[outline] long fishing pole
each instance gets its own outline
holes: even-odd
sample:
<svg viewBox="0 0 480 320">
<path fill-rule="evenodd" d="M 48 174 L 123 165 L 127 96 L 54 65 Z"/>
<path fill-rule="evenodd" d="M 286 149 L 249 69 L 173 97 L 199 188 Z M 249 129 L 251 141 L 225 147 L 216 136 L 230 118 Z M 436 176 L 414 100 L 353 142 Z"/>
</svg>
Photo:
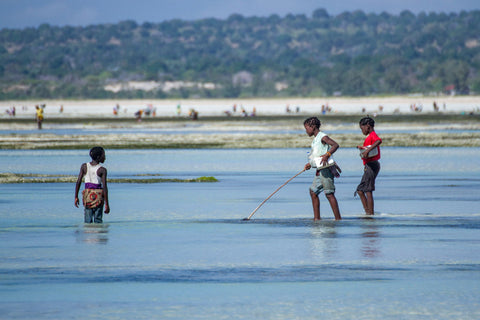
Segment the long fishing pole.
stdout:
<svg viewBox="0 0 480 320">
<path fill-rule="evenodd" d="M 244 220 L 250 220 L 251 218 L 260 207 L 277 192 L 288 183 L 296 177 L 305 171 L 305 169 L 304 169 L 292 177 L 279 187 L 262 202 L 248 217 L 243 219 Z"/>
</svg>

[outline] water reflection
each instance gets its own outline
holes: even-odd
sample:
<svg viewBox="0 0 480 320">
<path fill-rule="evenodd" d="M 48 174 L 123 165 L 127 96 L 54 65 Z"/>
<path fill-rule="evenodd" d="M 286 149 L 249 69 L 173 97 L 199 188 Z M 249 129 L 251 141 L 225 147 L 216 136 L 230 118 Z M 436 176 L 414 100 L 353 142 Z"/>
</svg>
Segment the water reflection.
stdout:
<svg viewBox="0 0 480 320">
<path fill-rule="evenodd" d="M 362 232 L 361 231 L 362 243 L 361 241 L 362 248 L 361 246 L 362 255 L 367 258 L 373 258 L 381 256 L 380 243 L 380 234 L 378 226 L 373 219 L 370 221 L 366 221 L 365 223 L 361 224 L 361 228 Z"/>
<path fill-rule="evenodd" d="M 336 223 L 333 221 L 322 221 L 314 224 L 310 230 L 311 235 L 310 239 L 311 245 L 311 252 L 312 258 L 318 262 L 323 262 L 326 260 L 336 256 L 338 252 L 338 241 L 335 239 L 337 238 Z"/>
<path fill-rule="evenodd" d="M 97 244 L 107 244 L 108 240 L 108 232 L 109 224 L 85 224 L 80 226 L 76 233 L 76 238 L 78 242 L 90 243 Z"/>
</svg>

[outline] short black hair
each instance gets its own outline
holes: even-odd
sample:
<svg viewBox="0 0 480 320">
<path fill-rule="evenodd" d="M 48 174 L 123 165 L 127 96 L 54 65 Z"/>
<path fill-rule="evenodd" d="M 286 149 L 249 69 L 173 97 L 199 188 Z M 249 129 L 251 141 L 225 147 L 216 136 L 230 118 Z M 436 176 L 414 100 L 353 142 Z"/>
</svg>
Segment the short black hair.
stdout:
<svg viewBox="0 0 480 320">
<path fill-rule="evenodd" d="M 93 160 L 99 162 L 102 156 L 105 152 L 103 148 L 99 146 L 95 146 L 97 147 L 93 147 L 90 151 L 90 156 L 92 159 Z"/>
<path fill-rule="evenodd" d="M 369 126 L 373 127 L 375 126 L 375 122 L 374 119 L 373 119 L 369 116 L 363 118 L 359 121 L 359 125 L 371 125 Z"/>
<path fill-rule="evenodd" d="M 311 118 L 307 118 L 304 122 L 304 126 L 307 125 L 311 127 L 314 126 L 312 127 L 320 128 L 321 124 L 320 120 L 316 117 L 309 117 Z"/>
</svg>

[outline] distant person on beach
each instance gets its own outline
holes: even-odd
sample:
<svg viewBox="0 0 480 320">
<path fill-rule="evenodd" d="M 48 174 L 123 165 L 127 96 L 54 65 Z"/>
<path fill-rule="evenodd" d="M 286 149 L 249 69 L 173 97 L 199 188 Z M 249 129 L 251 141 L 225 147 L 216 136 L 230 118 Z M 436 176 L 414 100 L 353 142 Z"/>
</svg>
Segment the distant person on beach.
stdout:
<svg viewBox="0 0 480 320">
<path fill-rule="evenodd" d="M 314 220 L 320 220 L 320 201 L 318 196 L 323 190 L 329 202 L 336 220 L 340 220 L 341 217 L 337 200 L 334 193 L 335 193 L 334 177 L 338 175 L 336 166 L 326 167 L 318 169 L 316 161 L 316 158 L 320 158 L 320 164 L 326 164 L 331 156 L 339 147 L 338 143 L 337 143 L 327 135 L 320 131 L 320 120 L 316 117 L 310 117 L 304 121 L 304 125 L 307 135 L 314 138 L 311 145 L 311 151 L 309 161 L 305 166 L 305 170 L 309 170 L 311 168 L 317 168 L 315 177 L 309 191 L 311 197 L 314 215 Z"/>
<path fill-rule="evenodd" d="M 362 146 L 357 146 L 360 152 L 360 155 L 363 161 L 364 167 L 364 173 L 360 183 L 357 188 L 356 192 L 359 195 L 366 214 L 369 215 L 374 215 L 374 205 L 373 192 L 375 189 L 375 181 L 380 169 L 380 164 L 378 160 L 380 159 L 380 145 L 382 141 L 378 136 L 374 130 L 375 122 L 373 119 L 368 116 L 361 119 L 359 123 L 360 128 L 363 134 L 367 136 Z"/>
<path fill-rule="evenodd" d="M 105 207 L 104 213 L 108 214 L 110 210 L 108 198 L 107 177 L 107 169 L 101 165 L 106 159 L 105 150 L 101 147 L 93 147 L 90 151 L 91 162 L 82 164 L 80 170 L 76 184 L 75 191 L 75 198 L 74 203 L 77 208 L 79 207 L 79 201 L 78 196 L 83 177 L 85 177 L 85 188 L 82 193 L 84 209 L 84 223 L 103 223 L 103 207 Z"/>
<path fill-rule="evenodd" d="M 6 112 L 9 116 L 14 117 L 15 117 L 16 113 L 16 109 L 15 106 L 10 107 L 12 108 L 6 110 Z"/>
<path fill-rule="evenodd" d="M 193 120 L 198 120 L 198 111 L 194 110 L 196 109 L 191 108 L 189 111 L 189 117 Z"/>
<path fill-rule="evenodd" d="M 38 129 L 41 130 L 42 128 L 42 123 L 44 119 L 43 112 L 44 112 L 43 108 L 37 105 L 35 106 L 36 110 L 36 118 Z"/>
<path fill-rule="evenodd" d="M 135 117 L 138 122 L 141 122 L 142 119 L 142 115 L 144 111 L 141 109 L 139 110 L 138 111 L 134 113 Z"/>
</svg>

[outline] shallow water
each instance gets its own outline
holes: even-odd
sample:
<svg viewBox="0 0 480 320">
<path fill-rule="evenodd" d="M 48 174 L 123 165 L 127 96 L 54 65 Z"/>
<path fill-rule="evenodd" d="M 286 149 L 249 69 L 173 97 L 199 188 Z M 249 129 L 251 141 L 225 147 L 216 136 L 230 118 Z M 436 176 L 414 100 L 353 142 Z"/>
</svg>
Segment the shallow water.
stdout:
<svg viewBox="0 0 480 320">
<path fill-rule="evenodd" d="M 154 126 L 156 127 L 143 126 L 119 127 L 115 128 L 109 127 L 102 128 L 89 125 L 77 125 L 49 124 L 45 125 L 41 131 L 32 126 L 30 129 L 20 128 L 0 128 L 0 135 L 23 134 L 25 135 L 42 133 L 43 134 L 68 135 L 94 135 L 117 134 L 140 134 L 163 135 L 173 135 L 194 134 L 215 135 L 227 133 L 231 135 L 236 134 L 305 134 L 304 128 L 300 125 L 296 128 L 278 128 L 265 127 L 265 123 L 260 122 L 258 123 L 246 123 L 242 126 L 218 126 L 207 124 L 188 123 L 168 124 L 163 127 Z M 452 123 L 437 124 L 433 123 L 417 125 L 412 127 L 405 123 L 396 126 L 389 123 L 385 126 L 379 125 L 379 132 L 386 134 L 416 134 L 425 132 L 436 133 L 474 133 L 479 131 L 473 124 L 469 130 L 463 125 Z M 358 126 L 345 123 L 333 125 L 328 126 L 328 133 L 332 135 L 339 134 L 359 134 Z"/>
<path fill-rule="evenodd" d="M 376 216 L 370 220 L 364 217 L 359 199 L 352 195 L 362 175 L 362 165 L 356 150 L 344 148 L 334 155 L 344 172 L 336 182 L 337 194 L 343 221 L 335 221 L 325 198 L 321 195 L 321 222 L 313 222 L 308 191 L 313 172 L 303 173 L 278 192 L 258 210 L 251 221 L 243 221 L 268 195 L 303 168 L 307 149 L 248 150 L 107 150 L 107 166 L 110 178 L 152 173 L 178 178 L 215 176 L 219 183 L 109 184 L 112 214 L 104 216 L 104 225 L 86 225 L 82 224 L 83 210 L 73 207 L 74 184 L 34 184 L 0 185 L 0 285 L 0 318 L 5 319 L 148 319 L 157 318 L 180 319 L 319 319 L 450 319 L 455 318 L 472 319 L 480 317 L 480 265 L 479 148 L 386 148 L 382 149 L 382 165 L 375 194 Z M 0 150 L 0 164 L 3 172 L 77 175 L 81 163 L 88 160 L 88 152 L 81 150 Z"/>
</svg>

